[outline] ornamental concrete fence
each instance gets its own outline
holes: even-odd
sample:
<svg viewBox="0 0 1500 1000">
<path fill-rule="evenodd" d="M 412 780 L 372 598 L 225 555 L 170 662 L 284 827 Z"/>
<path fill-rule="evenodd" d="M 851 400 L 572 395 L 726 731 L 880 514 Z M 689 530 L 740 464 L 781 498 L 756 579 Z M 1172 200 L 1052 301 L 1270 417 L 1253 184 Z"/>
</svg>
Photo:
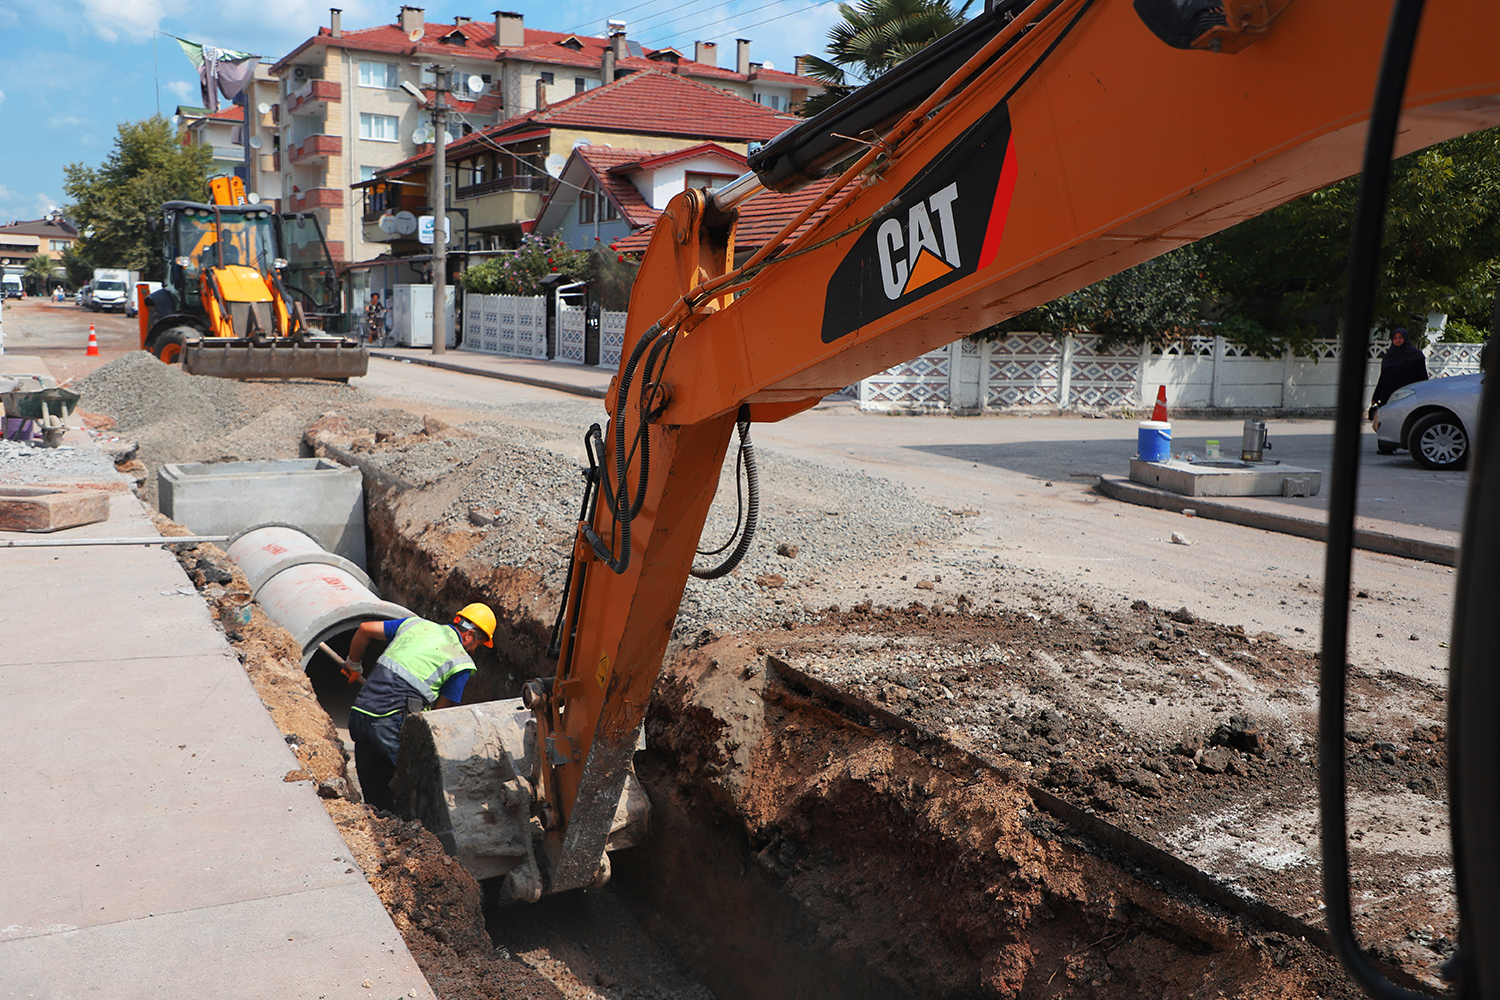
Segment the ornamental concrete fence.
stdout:
<svg viewBox="0 0 1500 1000">
<path fill-rule="evenodd" d="M 1221 337 L 1191 336 L 1159 346 L 1101 349 L 1096 335 L 1065 336 L 1019 333 L 992 342 L 959 341 L 857 383 L 860 409 L 898 413 L 951 413 L 959 415 L 1020 410 L 1073 411 L 1134 411 L 1150 407 L 1163 384 L 1173 412 L 1277 411 L 1307 415 L 1332 414 L 1336 404 L 1340 344 L 1336 340 L 1317 341 L 1309 354 L 1265 359 Z M 1479 344 L 1437 344 L 1427 350 L 1429 374 L 1435 378 L 1478 371 Z M 1370 346 L 1366 361 L 1365 398 L 1378 380 L 1383 346 Z"/>
</svg>

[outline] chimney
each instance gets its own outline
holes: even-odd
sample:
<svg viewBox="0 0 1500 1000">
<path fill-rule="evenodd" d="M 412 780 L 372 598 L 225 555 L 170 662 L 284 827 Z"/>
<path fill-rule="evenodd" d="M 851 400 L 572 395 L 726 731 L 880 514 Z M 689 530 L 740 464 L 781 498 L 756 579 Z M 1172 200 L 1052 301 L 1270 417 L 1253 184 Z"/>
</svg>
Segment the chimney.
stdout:
<svg viewBox="0 0 1500 1000">
<path fill-rule="evenodd" d="M 748 76 L 750 72 L 750 62 L 749 58 L 750 40 L 746 39 L 736 39 L 737 48 L 736 57 L 736 73 Z"/>
<path fill-rule="evenodd" d="M 462 15 L 456 15 L 454 19 L 454 23 L 456 27 L 470 22 L 472 18 Z"/>
<path fill-rule="evenodd" d="M 718 67 L 717 43 L 710 41 L 696 41 L 694 61 L 713 67 Z"/>
<path fill-rule="evenodd" d="M 613 47 L 607 45 L 604 49 L 601 64 L 601 75 L 602 83 L 607 85 L 615 80 L 615 73 L 616 59 Z"/>
<path fill-rule="evenodd" d="M 330 24 L 330 35 L 334 38 L 341 38 L 341 9 L 337 8 L 330 8 L 331 21 Z"/>
<path fill-rule="evenodd" d="M 616 60 L 626 58 L 629 54 L 626 31 L 622 28 L 612 31 L 610 37 L 610 48 Z"/>
<path fill-rule="evenodd" d="M 520 47 L 525 46 L 524 19 L 522 14 L 517 12 L 495 11 L 493 15 L 495 20 L 495 44 L 497 48 L 507 48 Z"/>
<path fill-rule="evenodd" d="M 424 8 L 408 6 L 401 6 L 399 16 L 399 25 L 402 32 L 409 35 L 414 32 L 424 29 Z"/>
<path fill-rule="evenodd" d="M 805 76 L 808 62 L 812 57 L 811 55 L 799 55 L 794 58 L 794 75 L 801 76 Z"/>
<path fill-rule="evenodd" d="M 547 87 L 546 81 L 539 77 L 536 82 L 535 93 L 535 105 L 537 110 L 544 110 L 548 105 L 546 93 Z"/>
</svg>

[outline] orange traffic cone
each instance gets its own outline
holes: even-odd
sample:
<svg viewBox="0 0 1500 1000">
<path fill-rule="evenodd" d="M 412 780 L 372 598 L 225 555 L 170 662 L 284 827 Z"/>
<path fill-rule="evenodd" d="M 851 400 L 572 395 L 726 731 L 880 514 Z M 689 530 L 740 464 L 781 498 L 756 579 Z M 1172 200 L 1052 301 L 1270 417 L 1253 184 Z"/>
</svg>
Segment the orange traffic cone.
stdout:
<svg viewBox="0 0 1500 1000">
<path fill-rule="evenodd" d="M 92 323 L 89 328 L 89 335 L 86 356 L 100 356 L 95 330 L 95 327 Z"/>
<path fill-rule="evenodd" d="M 1160 385 L 1151 420 L 1161 422 L 1168 422 L 1170 419 L 1167 405 L 1166 390 L 1164 385 Z"/>
</svg>

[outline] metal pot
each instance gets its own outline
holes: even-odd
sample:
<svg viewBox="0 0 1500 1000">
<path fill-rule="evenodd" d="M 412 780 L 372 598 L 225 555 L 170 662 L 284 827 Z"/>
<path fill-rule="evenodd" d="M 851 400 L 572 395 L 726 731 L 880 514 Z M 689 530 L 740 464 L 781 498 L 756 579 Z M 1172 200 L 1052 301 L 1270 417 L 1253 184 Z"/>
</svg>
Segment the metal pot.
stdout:
<svg viewBox="0 0 1500 1000">
<path fill-rule="evenodd" d="M 1263 460 L 1263 452 L 1271 447 L 1267 440 L 1267 433 L 1266 424 L 1262 421 L 1248 419 L 1244 421 L 1243 431 L 1241 460 L 1248 462 L 1259 462 Z"/>
</svg>

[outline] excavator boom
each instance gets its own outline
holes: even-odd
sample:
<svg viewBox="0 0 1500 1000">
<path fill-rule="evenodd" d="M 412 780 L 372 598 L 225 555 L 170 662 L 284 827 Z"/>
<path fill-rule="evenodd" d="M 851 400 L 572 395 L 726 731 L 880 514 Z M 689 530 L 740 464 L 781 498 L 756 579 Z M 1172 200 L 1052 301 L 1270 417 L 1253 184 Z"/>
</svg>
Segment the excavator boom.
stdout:
<svg viewBox="0 0 1500 1000">
<path fill-rule="evenodd" d="M 555 677 L 532 688 L 546 893 L 595 884 L 606 867 L 605 846 L 734 425 L 784 418 L 857 381 L 1357 172 L 1391 4 L 1364 0 L 1135 0 L 1037 0 L 1003 3 L 839 105 L 774 140 L 750 159 L 755 172 L 713 196 L 691 189 L 674 198 L 657 223 L 632 294 L 622 365 L 606 400 L 610 426 L 589 439 L 597 460 L 580 524 L 556 642 L 560 654 Z M 1407 89 L 1398 154 L 1500 123 L 1500 5 L 1429 0 Z M 735 205 L 760 187 L 792 191 L 852 156 L 859 159 L 782 231 L 784 240 L 826 203 L 826 211 L 792 241 L 770 244 L 736 266 Z"/>
</svg>

